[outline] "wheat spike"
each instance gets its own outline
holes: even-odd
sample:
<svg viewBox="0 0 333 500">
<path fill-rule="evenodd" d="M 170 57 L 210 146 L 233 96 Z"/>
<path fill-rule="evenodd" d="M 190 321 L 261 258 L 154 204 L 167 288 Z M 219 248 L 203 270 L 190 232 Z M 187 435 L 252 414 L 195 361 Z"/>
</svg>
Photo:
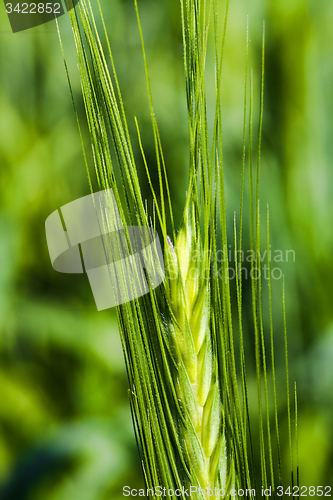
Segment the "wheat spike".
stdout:
<svg viewBox="0 0 333 500">
<path fill-rule="evenodd" d="M 181 431 L 189 463 L 189 468 L 196 477 L 201 488 L 217 488 L 227 490 L 234 486 L 234 469 L 225 438 L 223 410 L 217 371 L 216 354 L 214 350 L 210 327 L 210 289 L 209 268 L 202 267 L 208 260 L 203 258 L 203 252 L 193 215 L 191 222 L 186 215 L 174 246 L 169 238 L 166 247 L 166 268 L 168 277 L 167 294 L 171 311 L 171 319 L 167 325 L 177 362 L 177 370 L 174 376 L 174 381 L 179 402 L 186 424 Z"/>
<path fill-rule="evenodd" d="M 184 54 L 184 63 L 189 126 L 189 185 L 183 224 L 176 238 L 174 229 L 173 212 L 161 142 L 153 107 L 148 68 L 137 2 L 134 0 L 142 48 L 155 146 L 158 177 L 158 191 L 153 185 L 138 126 L 136 121 L 140 149 L 154 202 L 154 227 L 160 230 L 164 242 L 166 280 L 156 290 L 116 308 L 129 383 L 131 409 L 146 485 L 151 491 L 158 486 L 172 489 L 193 486 L 202 488 L 193 498 L 202 499 L 206 488 L 214 489 L 215 498 L 239 498 L 229 491 L 234 488 L 251 488 L 256 478 L 252 449 L 252 437 L 249 415 L 244 350 L 241 342 L 242 395 L 239 391 L 234 341 L 234 326 L 227 260 L 219 267 L 223 274 L 216 276 L 218 247 L 227 249 L 227 224 L 224 181 L 221 96 L 222 60 L 229 0 L 227 4 L 221 48 L 219 38 L 219 0 L 180 0 Z M 111 48 L 106 36 L 111 73 L 98 33 L 90 0 L 81 0 L 76 8 L 69 12 L 77 53 L 83 95 L 99 189 L 113 188 L 124 226 L 148 226 L 148 212 L 144 203 L 123 101 Z M 256 365 L 260 422 L 261 484 L 267 484 L 266 471 L 268 463 L 274 464 L 269 446 L 266 460 L 261 403 L 261 364 L 259 326 L 262 322 L 261 285 L 252 284 L 253 314 L 256 338 Z M 211 21 L 215 53 L 216 103 L 212 142 L 210 146 L 206 104 L 205 65 L 209 29 Z M 242 340 L 242 287 L 240 274 L 237 285 L 237 301 L 240 336 Z M 250 207 L 259 206 L 259 188 L 253 198 L 251 160 L 250 165 Z M 252 97 L 250 103 L 250 137 L 249 156 L 252 157 Z M 256 246 L 260 250 L 259 211 L 256 216 Z M 103 27 L 106 31 L 101 8 L 97 0 Z M 124 195 L 124 210 L 121 206 L 121 191 Z M 244 122 L 246 126 L 247 109 L 245 104 Z M 120 174 L 121 184 L 117 182 L 116 172 Z M 167 236 L 170 228 L 173 242 Z M 184 500 L 188 495 L 180 493 Z"/>
</svg>

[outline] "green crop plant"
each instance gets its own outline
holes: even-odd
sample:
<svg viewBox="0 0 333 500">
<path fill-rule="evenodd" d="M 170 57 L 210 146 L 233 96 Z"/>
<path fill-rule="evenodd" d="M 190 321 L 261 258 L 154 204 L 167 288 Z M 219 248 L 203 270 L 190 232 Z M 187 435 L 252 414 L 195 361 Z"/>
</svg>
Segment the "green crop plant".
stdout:
<svg viewBox="0 0 333 500">
<path fill-rule="evenodd" d="M 221 26 L 221 1 L 180 0 L 189 137 L 189 180 L 182 224 L 179 230 L 175 227 L 168 177 L 158 125 L 155 116 L 138 1 L 134 0 L 147 84 L 156 162 L 148 165 L 137 119 L 137 138 L 154 202 L 153 213 L 149 214 L 143 197 L 120 86 L 99 0 L 97 6 L 104 31 L 102 44 L 90 0 L 82 0 L 69 13 L 79 66 L 82 92 L 99 190 L 112 188 L 125 226 L 154 226 L 161 236 L 165 262 L 165 281 L 148 294 L 116 308 L 128 377 L 131 408 L 146 487 L 153 490 L 157 486 L 180 491 L 180 498 L 186 498 L 185 488 L 196 488 L 194 498 L 204 498 L 204 489 L 215 490 L 216 498 L 241 498 L 232 495 L 231 490 L 248 490 L 247 497 L 254 498 L 262 489 L 272 488 L 272 497 L 276 497 L 276 488 L 282 481 L 280 436 L 276 394 L 271 281 L 269 276 L 270 346 L 267 350 L 263 328 L 262 277 L 254 275 L 261 265 L 261 252 L 259 192 L 264 89 L 264 29 L 263 34 L 259 128 L 257 145 L 253 147 L 253 80 L 249 65 L 249 43 L 247 35 L 245 75 L 243 159 L 242 166 L 239 217 L 234 219 L 233 247 L 236 255 L 236 287 L 230 285 L 228 259 L 218 260 L 218 249 L 227 252 L 228 244 L 224 173 L 221 95 L 224 48 L 228 16 L 229 0 L 223 5 L 224 19 Z M 251 293 L 257 392 L 258 440 L 253 441 L 247 380 L 243 319 L 243 284 L 240 270 L 244 213 L 250 214 L 250 246 L 256 258 L 252 261 Z M 212 49 L 215 57 L 215 107 L 211 121 L 207 108 L 206 57 Z M 284 331 L 287 384 L 288 428 L 291 462 L 291 480 L 295 486 L 298 482 L 297 462 L 293 456 L 286 325 Z M 274 420 L 270 420 L 269 387 L 273 387 Z M 158 186 L 153 186 L 151 169 L 158 169 Z M 244 204 L 244 189 L 249 184 L 249 207 Z M 85 150 L 80 121 L 73 99 L 82 145 Z M 259 471 L 254 459 L 257 446 L 260 459 Z M 268 351 L 272 377 L 271 385 L 268 380 Z M 267 245 L 269 250 L 269 215 L 267 211 Z M 90 169 L 84 152 L 88 174 Z M 235 348 L 235 333 L 239 347 Z M 105 39 L 107 50 L 102 49 Z"/>
</svg>

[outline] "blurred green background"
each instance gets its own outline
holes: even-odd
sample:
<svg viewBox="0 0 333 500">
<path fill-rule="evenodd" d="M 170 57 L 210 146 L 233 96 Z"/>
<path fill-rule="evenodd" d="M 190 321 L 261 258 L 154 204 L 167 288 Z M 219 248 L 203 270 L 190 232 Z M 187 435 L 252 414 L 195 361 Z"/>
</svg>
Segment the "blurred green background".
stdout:
<svg viewBox="0 0 333 500">
<path fill-rule="evenodd" d="M 139 488 L 143 483 L 130 416 L 126 377 L 114 310 L 97 312 L 86 275 L 63 275 L 52 270 L 46 245 L 44 223 L 51 211 L 90 192 L 55 24 L 51 23 L 12 35 L 3 3 L 0 7 L 0 393 L 0 497 L 7 500 L 86 500 L 121 499 L 124 484 Z M 333 484 L 333 232 L 331 228 L 333 173 L 333 4 L 327 0 L 231 0 L 223 81 L 224 144 L 227 191 L 228 224 L 232 227 L 234 209 L 239 212 L 246 27 L 249 14 L 251 63 L 254 70 L 255 120 L 257 124 L 262 21 L 266 22 L 266 62 L 261 205 L 264 228 L 267 202 L 270 206 L 272 249 L 295 250 L 296 261 L 279 264 L 285 274 L 291 381 L 297 380 L 299 412 L 299 455 L 301 484 L 312 486 Z M 179 226 L 187 186 L 188 145 L 179 4 L 177 0 L 139 0 L 150 72 L 155 110 L 161 133 L 170 180 L 176 220 Z M 154 152 L 138 31 L 132 0 L 101 1 L 114 53 L 137 160 L 141 164 L 133 117 L 137 115 L 149 163 L 154 166 Z M 278 393 L 285 481 L 288 485 L 287 425 L 283 368 L 282 280 L 275 280 L 273 295 L 278 378 Z M 84 115 L 69 20 L 61 18 L 59 22 L 80 118 Z M 245 283 L 245 319 L 248 325 L 246 342 L 250 360 L 252 348 L 249 286 Z M 255 399 L 253 368 L 249 361 L 249 394 Z M 144 197 L 150 198 L 146 178 L 141 168 Z M 83 124 L 84 141 L 89 150 L 86 128 Z M 248 215 L 245 217 L 245 241 L 248 234 Z"/>
</svg>

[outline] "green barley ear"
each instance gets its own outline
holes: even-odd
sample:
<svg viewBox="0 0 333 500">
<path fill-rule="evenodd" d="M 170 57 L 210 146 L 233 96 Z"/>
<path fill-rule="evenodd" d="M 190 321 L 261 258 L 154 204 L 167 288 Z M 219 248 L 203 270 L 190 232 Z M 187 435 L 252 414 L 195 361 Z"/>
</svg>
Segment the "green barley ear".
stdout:
<svg viewBox="0 0 333 500">
<path fill-rule="evenodd" d="M 137 0 L 134 0 L 146 76 L 158 175 L 158 191 L 153 186 L 137 120 L 138 140 L 154 202 L 164 250 L 165 280 L 157 289 L 150 289 L 150 293 L 117 307 L 118 320 L 128 378 L 131 409 L 146 486 L 152 490 L 157 486 L 180 491 L 180 499 L 188 498 L 183 488 L 197 488 L 193 498 L 205 498 L 203 488 L 218 489 L 216 498 L 230 498 L 231 488 L 248 489 L 248 498 L 255 498 L 252 488 L 268 484 L 268 469 L 273 487 L 277 467 L 272 455 L 265 344 L 261 295 L 261 283 L 252 282 L 252 294 L 258 394 L 260 471 L 255 471 L 252 430 L 250 416 L 243 334 L 242 309 L 242 277 L 238 276 L 236 282 L 236 312 L 232 308 L 232 292 L 228 278 L 229 264 L 227 260 L 219 261 L 217 251 L 228 248 L 222 135 L 221 84 L 223 54 L 229 4 L 227 0 L 222 40 L 219 36 L 219 0 L 180 0 L 189 131 L 189 184 L 182 225 L 177 235 L 173 223 L 172 206 L 160 137 L 153 107 L 147 62 Z M 100 189 L 113 188 L 124 226 L 150 226 L 150 220 L 143 199 L 122 96 L 99 0 L 97 2 L 107 46 L 105 53 L 97 28 L 90 0 L 82 0 L 69 13 L 75 44 L 96 175 Z M 249 136 L 251 248 L 260 251 L 259 196 L 260 146 L 263 98 L 261 104 L 256 195 L 252 185 L 252 88 L 251 84 Z M 208 131 L 205 64 L 210 30 L 213 36 L 215 55 L 215 108 L 211 141 Z M 242 227 L 248 105 L 246 83 L 244 113 L 244 143 L 239 237 L 235 218 L 235 250 L 242 250 Z M 240 370 L 237 364 L 234 336 L 236 319 L 238 323 Z M 273 384 L 275 390 L 273 330 L 271 321 Z M 274 404 L 276 434 L 279 441 L 276 398 Z M 262 408 L 262 380 L 265 388 L 266 413 Z M 291 420 L 290 403 L 288 403 L 289 429 Z M 246 59 L 245 82 L 249 78 Z M 120 189 L 125 201 L 122 207 Z"/>
<path fill-rule="evenodd" d="M 233 487 L 235 481 L 233 460 L 225 436 L 225 426 L 219 380 L 216 349 L 213 341 L 211 329 L 211 293 L 209 275 L 203 268 L 205 261 L 202 249 L 201 237 L 195 217 L 196 210 L 193 203 L 192 209 L 185 212 L 183 223 L 174 246 L 168 238 L 166 274 L 168 281 L 166 297 L 170 310 L 169 319 L 165 327 L 167 331 L 172 332 L 172 341 L 175 346 L 175 366 L 172 373 L 172 381 L 175 386 L 184 421 L 179 427 L 179 434 L 185 445 L 185 456 L 190 470 L 202 489 L 209 488 L 227 489 Z"/>
</svg>

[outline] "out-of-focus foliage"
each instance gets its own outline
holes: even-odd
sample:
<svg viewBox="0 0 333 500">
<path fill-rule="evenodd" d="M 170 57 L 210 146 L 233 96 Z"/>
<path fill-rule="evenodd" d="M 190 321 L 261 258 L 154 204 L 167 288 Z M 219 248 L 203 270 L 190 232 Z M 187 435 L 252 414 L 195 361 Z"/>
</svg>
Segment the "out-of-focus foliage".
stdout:
<svg viewBox="0 0 333 500">
<path fill-rule="evenodd" d="M 112 311 L 97 312 L 86 276 L 57 274 L 50 266 L 44 231 L 44 221 L 53 210 L 89 192 L 76 124 L 54 22 L 17 34 L 11 33 L 4 6 L 0 5 L 0 409 L 0 475 L 2 499 L 93 500 L 122 498 L 122 485 L 139 487 L 143 484 L 127 399 L 127 383 L 115 318 Z M 233 210 L 239 210 L 246 27 L 246 14 L 249 18 L 254 83 L 255 109 L 257 104 L 262 19 L 266 20 L 266 70 L 261 205 L 264 220 L 267 202 L 270 206 L 272 250 L 295 250 L 295 261 L 276 263 L 285 272 L 291 379 L 297 381 L 299 400 L 299 439 L 300 483 L 306 485 L 330 485 L 333 477 L 333 311 L 332 220 L 333 48 L 333 4 L 327 1 L 305 0 L 243 2 L 231 0 L 223 83 L 224 139 L 228 210 L 232 228 Z M 155 110 L 161 133 L 170 180 L 176 219 L 179 224 L 187 185 L 188 148 L 179 5 L 177 1 L 140 0 L 139 5 L 146 45 Z M 148 161 L 155 164 L 140 45 L 133 3 L 129 0 L 115 0 L 111 2 L 102 1 L 131 129 L 135 138 L 134 115 L 138 117 Z M 283 339 L 281 305 L 282 280 L 275 280 L 273 296 L 281 418 L 281 430 L 287 426 L 283 372 Z M 84 117 L 71 34 L 67 19 L 60 18 L 60 26 L 80 117 Z M 148 183 L 142 170 L 143 193 L 149 198 Z M 249 324 L 247 346 L 251 350 L 252 335 Z M 141 155 L 135 139 L 137 160 Z M 252 307 L 245 283 L 245 296 Z M 289 460 L 286 450 L 283 461 Z"/>
</svg>

